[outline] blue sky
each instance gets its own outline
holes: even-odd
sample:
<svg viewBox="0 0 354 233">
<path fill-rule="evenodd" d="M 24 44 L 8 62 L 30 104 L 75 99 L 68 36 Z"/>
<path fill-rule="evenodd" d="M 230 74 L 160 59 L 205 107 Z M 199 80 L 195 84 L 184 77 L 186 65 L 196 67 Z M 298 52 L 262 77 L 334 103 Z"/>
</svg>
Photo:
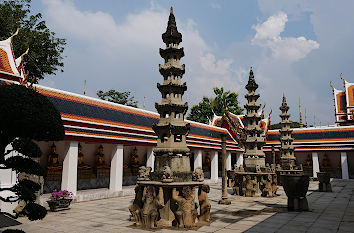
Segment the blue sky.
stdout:
<svg viewBox="0 0 354 233">
<path fill-rule="evenodd" d="M 200 101 L 203 96 L 212 96 L 212 87 L 217 86 L 238 92 L 241 105 L 245 104 L 244 94 L 250 66 L 254 67 L 255 77 L 259 85 L 260 103 L 267 102 L 266 113 L 273 109 L 272 119 L 274 123 L 279 121 L 281 98 L 284 91 L 291 109 L 292 120 L 298 121 L 298 101 L 300 96 L 302 103 L 302 107 L 307 109 L 308 122 L 312 124 L 315 116 L 317 126 L 321 121 L 322 125 L 332 124 L 334 120 L 333 102 L 329 81 L 333 80 L 336 88 L 342 89 L 343 84 L 339 78 L 341 71 L 348 82 L 353 82 L 354 46 L 353 15 L 354 1 L 346 0 L 335 1 L 277 0 L 224 1 L 208 0 L 149 1 L 139 0 L 120 1 L 114 0 L 97 1 L 83 0 L 78 1 L 66 0 L 33 0 L 32 10 L 43 13 L 43 17 L 51 29 L 59 36 L 67 39 L 64 73 L 46 77 L 41 84 L 82 94 L 84 81 L 87 80 L 87 95 L 95 97 L 96 91 L 113 88 L 122 91 L 131 91 L 142 108 L 144 96 L 146 97 L 146 109 L 154 111 L 154 103 L 160 101 L 160 95 L 156 87 L 156 82 L 161 82 L 162 78 L 158 71 L 158 64 L 163 62 L 158 53 L 158 49 L 164 46 L 160 35 L 165 31 L 169 12 L 169 7 L 173 5 L 179 31 L 183 33 L 183 42 L 179 45 L 185 48 L 185 56 L 181 62 L 186 64 L 186 72 L 184 79 L 187 83 L 188 89 L 184 96 L 190 107 Z"/>
</svg>

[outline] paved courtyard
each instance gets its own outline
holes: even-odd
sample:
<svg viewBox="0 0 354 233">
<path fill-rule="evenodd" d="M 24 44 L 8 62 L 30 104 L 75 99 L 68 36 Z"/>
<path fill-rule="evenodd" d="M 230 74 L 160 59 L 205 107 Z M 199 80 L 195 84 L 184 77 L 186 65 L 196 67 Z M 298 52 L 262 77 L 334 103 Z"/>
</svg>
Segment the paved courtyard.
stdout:
<svg viewBox="0 0 354 233">
<path fill-rule="evenodd" d="M 354 182 L 350 181 L 332 180 L 333 193 L 325 193 L 317 192 L 318 182 L 311 182 L 308 194 L 309 205 L 311 210 L 308 212 L 288 212 L 286 208 L 287 197 L 280 186 L 279 192 L 280 196 L 273 198 L 255 198 L 230 196 L 233 204 L 226 206 L 217 204 L 221 194 L 220 184 L 215 185 L 211 185 L 210 199 L 212 204 L 212 216 L 213 220 L 209 226 L 204 226 L 198 229 L 187 230 L 190 232 L 245 232 L 249 233 L 254 232 L 284 232 L 288 233 L 313 232 L 354 232 Z M 42 233 L 61 232 L 127 232 L 131 233 L 144 231 L 133 227 L 129 219 L 129 215 L 128 207 L 133 200 L 134 196 L 121 197 L 76 203 L 73 203 L 70 210 L 53 213 L 49 212 L 45 219 L 41 221 L 31 222 L 24 218 L 18 220 L 24 224 L 13 227 L 28 232 Z M 164 229 L 162 230 L 155 230 L 155 232 L 181 232 L 177 229 Z"/>
</svg>

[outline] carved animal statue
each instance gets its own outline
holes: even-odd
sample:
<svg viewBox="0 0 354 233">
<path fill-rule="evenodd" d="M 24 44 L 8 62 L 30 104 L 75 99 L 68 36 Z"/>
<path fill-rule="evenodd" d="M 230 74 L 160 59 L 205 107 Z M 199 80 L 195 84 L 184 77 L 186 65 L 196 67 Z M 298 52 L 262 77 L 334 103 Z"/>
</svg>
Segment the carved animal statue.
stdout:
<svg viewBox="0 0 354 233">
<path fill-rule="evenodd" d="M 241 172 L 245 172 L 243 165 L 240 165 L 239 168 L 240 173 Z"/>
<path fill-rule="evenodd" d="M 143 187 L 138 185 L 136 185 L 135 188 L 135 198 L 132 205 L 129 206 L 129 210 L 132 216 L 131 220 L 137 223 L 135 224 L 137 225 L 143 225 L 141 211 L 142 211 L 143 203 L 142 199 L 143 195 Z"/>
<path fill-rule="evenodd" d="M 242 176 L 242 182 L 240 188 L 240 195 L 245 196 L 246 194 L 246 190 L 247 180 L 245 176 Z"/>
<path fill-rule="evenodd" d="M 261 169 L 259 165 L 256 165 L 256 173 L 261 173 Z"/>
<path fill-rule="evenodd" d="M 271 197 L 273 196 L 272 187 L 272 179 L 271 175 L 267 175 L 264 179 L 264 176 L 261 177 L 262 186 L 263 186 L 262 192 L 262 196 L 265 197 Z"/>
<path fill-rule="evenodd" d="M 235 174 L 233 181 L 233 195 L 241 195 L 242 189 L 241 191 L 242 187 L 242 182 L 241 180 L 242 178 L 243 177 L 237 174 Z"/>
<path fill-rule="evenodd" d="M 159 214 L 158 210 L 162 208 L 164 205 L 163 194 L 163 190 L 161 186 L 159 189 L 159 193 L 157 196 L 154 186 L 148 186 L 144 188 L 144 190 L 142 200 L 143 200 L 142 217 L 143 226 L 148 229 L 157 227 L 157 222 L 159 215 Z"/>
<path fill-rule="evenodd" d="M 150 173 L 151 169 L 151 167 L 147 167 L 147 168 L 144 166 L 140 166 L 142 167 L 139 167 L 137 180 L 141 181 L 145 180 L 149 180 Z"/>
<path fill-rule="evenodd" d="M 251 197 L 255 196 L 256 190 L 257 180 L 256 180 L 257 178 L 256 177 L 252 178 L 250 177 L 252 176 L 248 175 L 246 177 L 247 182 L 246 185 L 246 195 L 247 197 Z"/>
<path fill-rule="evenodd" d="M 272 177 L 272 195 L 274 196 L 278 195 L 276 193 L 278 189 L 277 182 L 277 174 L 274 174 Z"/>
<path fill-rule="evenodd" d="M 199 221 L 204 221 L 209 222 L 210 220 L 210 213 L 211 205 L 207 195 L 210 191 L 210 186 L 205 184 L 200 187 L 199 186 L 198 194 L 198 198 L 200 209 Z"/>
<path fill-rule="evenodd" d="M 179 195 L 179 192 L 174 187 L 172 190 L 172 199 L 176 202 L 177 206 L 177 210 L 175 213 L 175 220 L 174 220 L 178 226 L 178 227 L 185 228 L 189 228 L 194 226 L 195 224 L 195 220 L 198 213 L 196 208 L 195 201 L 195 194 L 194 189 L 189 186 L 184 186 L 181 191 L 181 195 Z"/>
<path fill-rule="evenodd" d="M 200 182 L 204 181 L 204 175 L 203 171 L 201 167 L 197 167 L 197 169 L 196 167 L 192 175 L 193 182 L 194 181 Z"/>
<path fill-rule="evenodd" d="M 167 166 L 167 165 L 163 167 L 163 171 L 162 180 L 165 182 L 172 182 L 172 175 L 173 175 L 171 170 L 169 166 Z"/>
</svg>

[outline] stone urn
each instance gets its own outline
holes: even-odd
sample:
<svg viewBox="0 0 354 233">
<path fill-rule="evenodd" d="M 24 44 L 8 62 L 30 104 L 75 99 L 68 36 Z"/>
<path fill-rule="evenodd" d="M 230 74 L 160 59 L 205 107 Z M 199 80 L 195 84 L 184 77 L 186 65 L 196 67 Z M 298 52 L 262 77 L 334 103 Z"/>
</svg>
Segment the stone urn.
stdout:
<svg viewBox="0 0 354 233">
<path fill-rule="evenodd" d="M 308 190 L 309 184 L 309 176 L 300 174 L 283 174 L 285 175 L 281 175 L 281 182 L 283 186 L 285 192 L 288 198 L 288 209 L 290 210 L 301 211 L 305 211 L 309 210 L 308 203 L 306 198 L 306 194 Z"/>
<path fill-rule="evenodd" d="M 319 191 L 322 192 L 332 192 L 332 190 L 330 182 L 330 173 L 326 172 L 317 172 L 317 176 L 319 183 Z"/>
</svg>

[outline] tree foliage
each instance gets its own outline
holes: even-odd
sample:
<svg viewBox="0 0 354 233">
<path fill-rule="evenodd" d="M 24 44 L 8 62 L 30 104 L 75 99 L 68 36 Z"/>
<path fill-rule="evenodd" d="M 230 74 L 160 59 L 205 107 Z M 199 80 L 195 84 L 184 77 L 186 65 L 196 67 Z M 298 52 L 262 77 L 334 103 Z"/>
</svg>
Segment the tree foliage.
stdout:
<svg viewBox="0 0 354 233">
<path fill-rule="evenodd" d="M 281 129 L 281 123 L 276 123 L 278 124 L 271 124 L 270 127 L 271 130 L 277 129 Z M 291 122 L 291 123 L 290 127 L 293 128 L 300 128 L 300 123 L 298 122 Z"/>
<path fill-rule="evenodd" d="M 133 96 L 129 96 L 131 95 L 131 92 L 120 92 L 113 89 L 110 90 L 104 93 L 102 90 L 100 90 L 96 93 L 97 95 L 100 99 L 116 103 L 134 107 L 138 107 L 137 103 L 139 102 L 135 101 Z"/>
<path fill-rule="evenodd" d="M 63 71 L 64 64 L 62 55 L 66 41 L 65 39 L 55 37 L 55 33 L 50 30 L 46 25 L 46 22 L 42 18 L 41 13 L 31 14 L 30 7 L 31 0 L 0 0 L 0 41 L 9 38 L 16 30 L 19 26 L 19 33 L 13 40 L 13 46 L 16 59 L 29 47 L 30 51 L 24 60 L 24 67 L 29 73 L 29 79 L 36 78 L 36 83 L 46 75 L 55 74 L 58 70 Z"/>
<path fill-rule="evenodd" d="M 220 88 L 216 87 L 213 90 L 216 97 L 203 97 L 202 101 L 192 107 L 187 119 L 190 120 L 207 124 L 208 122 L 212 120 L 214 113 L 219 116 L 223 116 L 225 107 L 226 106 L 229 112 L 236 114 L 242 114 L 243 110 L 242 108 L 238 106 L 239 103 L 237 99 L 238 98 L 238 94 L 234 92 L 228 91 L 224 91 L 223 87 Z"/>
<path fill-rule="evenodd" d="M 39 147 L 32 140 L 44 141 L 61 140 L 64 138 L 64 129 L 60 114 L 55 107 L 47 98 L 36 91 L 19 85 L 0 85 L 0 169 L 13 169 L 17 174 L 24 173 L 31 175 L 44 176 L 44 169 L 36 162 L 31 158 L 39 158 L 42 153 Z M 20 200 L 24 201 L 26 205 L 21 213 L 28 217 L 30 221 L 44 218 L 47 212 L 45 208 L 35 203 L 36 197 L 35 193 L 40 189 L 40 185 L 28 179 L 24 179 L 17 182 L 14 186 L 7 188 L 0 188 L 0 194 L 3 191 L 12 191 L 15 195 L 4 198 L 0 195 L 0 200 L 7 202 L 16 202 Z M 11 143 L 12 150 L 5 150 L 6 146 Z M 8 156 L 10 152 L 18 152 L 14 155 Z M 6 213 L 2 214 L 11 215 Z"/>
</svg>

